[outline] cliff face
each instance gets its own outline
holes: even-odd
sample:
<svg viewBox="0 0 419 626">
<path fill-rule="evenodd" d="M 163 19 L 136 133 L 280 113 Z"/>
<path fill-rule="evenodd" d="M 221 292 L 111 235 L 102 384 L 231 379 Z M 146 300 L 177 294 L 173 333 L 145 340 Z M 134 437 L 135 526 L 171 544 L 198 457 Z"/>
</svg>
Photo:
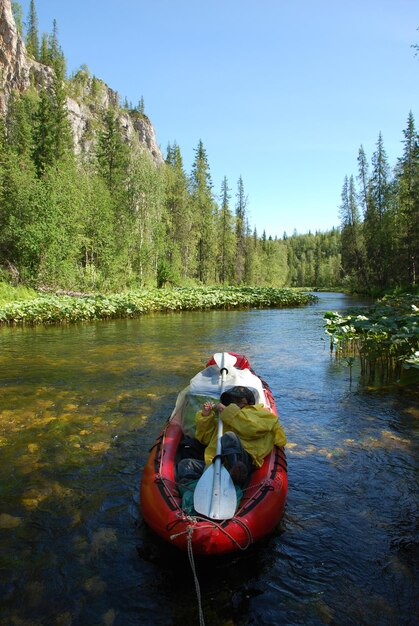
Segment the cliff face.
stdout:
<svg viewBox="0 0 419 626">
<path fill-rule="evenodd" d="M 22 92 L 29 86 L 31 73 L 34 77 L 35 83 L 40 85 L 44 80 L 46 84 L 51 80 L 52 72 L 51 68 L 42 65 L 31 59 L 27 56 L 25 46 L 17 30 L 11 7 L 11 0 L 0 0 L 0 114 L 4 115 L 7 109 L 7 104 L 10 93 L 14 90 Z"/>
<path fill-rule="evenodd" d="M 90 151 L 95 143 L 95 131 L 100 127 L 104 112 L 111 106 L 118 112 L 124 139 L 148 151 L 156 165 L 161 165 L 164 160 L 156 139 L 154 127 L 146 116 L 119 108 L 118 94 L 102 81 L 85 76 L 82 89 L 79 89 L 77 94 L 67 98 L 67 107 L 72 128 L 75 152 Z M 5 115 L 10 94 L 14 91 L 23 92 L 29 87 L 32 78 L 35 85 L 40 88 L 51 83 L 53 69 L 35 61 L 27 55 L 25 45 L 17 30 L 11 6 L 11 0 L 0 0 L 0 115 Z"/>
</svg>

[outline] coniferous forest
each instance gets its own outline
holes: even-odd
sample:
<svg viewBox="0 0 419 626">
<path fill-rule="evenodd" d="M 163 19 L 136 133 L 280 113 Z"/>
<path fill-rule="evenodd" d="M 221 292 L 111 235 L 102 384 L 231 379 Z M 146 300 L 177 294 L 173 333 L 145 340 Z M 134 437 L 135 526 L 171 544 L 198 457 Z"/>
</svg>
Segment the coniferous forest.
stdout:
<svg viewBox="0 0 419 626">
<path fill-rule="evenodd" d="M 186 173 L 179 144 L 168 145 L 163 165 L 156 165 L 148 152 L 128 143 L 121 132 L 121 112 L 145 118 L 143 98 L 135 108 L 127 101 L 108 107 L 98 127 L 88 129 L 91 149 L 76 154 L 66 104 L 67 96 L 81 97 L 93 104 L 104 84 L 91 75 L 86 65 L 68 77 L 65 58 L 59 43 L 57 24 L 50 34 L 39 37 L 35 5 L 32 0 L 25 33 L 19 4 L 14 3 L 15 17 L 30 56 L 52 69 L 52 82 L 46 86 L 33 85 L 23 93 L 13 93 L 9 99 L 7 114 L 0 121 L 0 280 L 37 288 L 111 292 L 137 287 L 213 285 L 233 285 L 324 288 L 339 287 L 371 294 L 416 284 L 419 258 L 419 143 L 412 112 L 407 115 L 407 126 L 401 134 L 404 149 L 395 165 L 388 162 L 381 133 L 370 162 L 361 146 L 358 157 L 358 175 L 345 177 L 340 208 L 340 227 L 327 232 L 273 236 L 257 232 L 250 223 L 250 206 L 242 177 L 232 182 L 224 178 L 218 190 L 213 183 L 205 145 L 198 139 L 191 171 Z"/>
</svg>

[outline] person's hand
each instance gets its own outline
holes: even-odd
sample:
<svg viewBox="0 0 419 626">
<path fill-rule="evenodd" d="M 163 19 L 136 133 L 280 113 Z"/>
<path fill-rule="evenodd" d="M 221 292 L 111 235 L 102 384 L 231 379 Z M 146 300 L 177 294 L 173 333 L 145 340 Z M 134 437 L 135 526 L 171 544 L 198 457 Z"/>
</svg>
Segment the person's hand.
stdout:
<svg viewBox="0 0 419 626">
<path fill-rule="evenodd" d="M 213 403 L 208 401 L 203 404 L 202 413 L 203 416 L 208 416 L 212 411 L 214 407 L 214 405 Z"/>
<path fill-rule="evenodd" d="M 226 408 L 225 405 L 224 406 L 221 402 L 219 403 L 215 406 L 216 411 L 220 413 Z"/>
</svg>

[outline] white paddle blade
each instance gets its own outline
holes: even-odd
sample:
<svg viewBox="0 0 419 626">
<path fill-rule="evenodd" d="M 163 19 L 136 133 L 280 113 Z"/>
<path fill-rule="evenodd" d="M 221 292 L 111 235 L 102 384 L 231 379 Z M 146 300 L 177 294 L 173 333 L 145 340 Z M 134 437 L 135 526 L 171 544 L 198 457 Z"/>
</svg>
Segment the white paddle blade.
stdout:
<svg viewBox="0 0 419 626">
<path fill-rule="evenodd" d="M 234 366 L 237 360 L 237 357 L 226 352 L 222 352 L 224 353 L 214 353 L 213 357 L 217 365 L 220 369 L 225 367 L 228 371 L 229 368 Z"/>
<path fill-rule="evenodd" d="M 214 463 L 207 468 L 199 480 L 194 492 L 194 507 L 197 512 L 211 519 L 221 520 L 230 519 L 234 516 L 237 506 L 237 496 L 235 487 L 230 475 L 226 468 L 221 464 L 216 468 L 217 463 Z"/>
</svg>

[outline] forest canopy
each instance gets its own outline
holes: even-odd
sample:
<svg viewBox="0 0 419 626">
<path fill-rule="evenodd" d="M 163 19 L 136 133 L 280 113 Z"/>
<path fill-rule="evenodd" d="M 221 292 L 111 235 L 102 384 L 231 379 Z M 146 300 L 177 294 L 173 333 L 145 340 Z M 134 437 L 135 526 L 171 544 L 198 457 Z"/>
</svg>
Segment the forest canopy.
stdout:
<svg viewBox="0 0 419 626">
<path fill-rule="evenodd" d="M 137 287 L 211 285 L 287 286 L 321 288 L 340 287 L 367 292 L 416 285 L 419 249 L 419 192 L 418 137 L 412 112 L 403 133 L 403 153 L 393 168 L 389 165 L 381 133 L 370 164 L 361 145 L 358 157 L 358 176 L 345 177 L 340 208 L 341 227 L 329 231 L 279 237 L 257 232 L 250 224 L 249 201 L 241 175 L 232 187 L 225 177 L 218 190 L 214 187 L 204 142 L 198 140 L 190 173 L 185 171 L 181 149 L 176 143 L 167 146 L 164 165 L 156 166 L 148 152 L 123 139 L 121 113 L 145 117 L 143 97 L 136 108 L 126 101 L 107 108 L 96 127 L 88 129 L 90 149 L 75 155 L 66 97 L 81 97 L 94 104 L 100 84 L 85 66 L 68 78 L 64 54 L 59 45 L 57 23 L 48 36 L 38 34 L 35 4 L 32 0 L 25 33 L 18 3 L 14 3 L 15 17 L 30 56 L 53 69 L 53 80 L 48 86 L 33 85 L 23 93 L 12 93 L 6 115 L 0 122 L 0 279 L 37 288 L 112 291 Z"/>
</svg>

